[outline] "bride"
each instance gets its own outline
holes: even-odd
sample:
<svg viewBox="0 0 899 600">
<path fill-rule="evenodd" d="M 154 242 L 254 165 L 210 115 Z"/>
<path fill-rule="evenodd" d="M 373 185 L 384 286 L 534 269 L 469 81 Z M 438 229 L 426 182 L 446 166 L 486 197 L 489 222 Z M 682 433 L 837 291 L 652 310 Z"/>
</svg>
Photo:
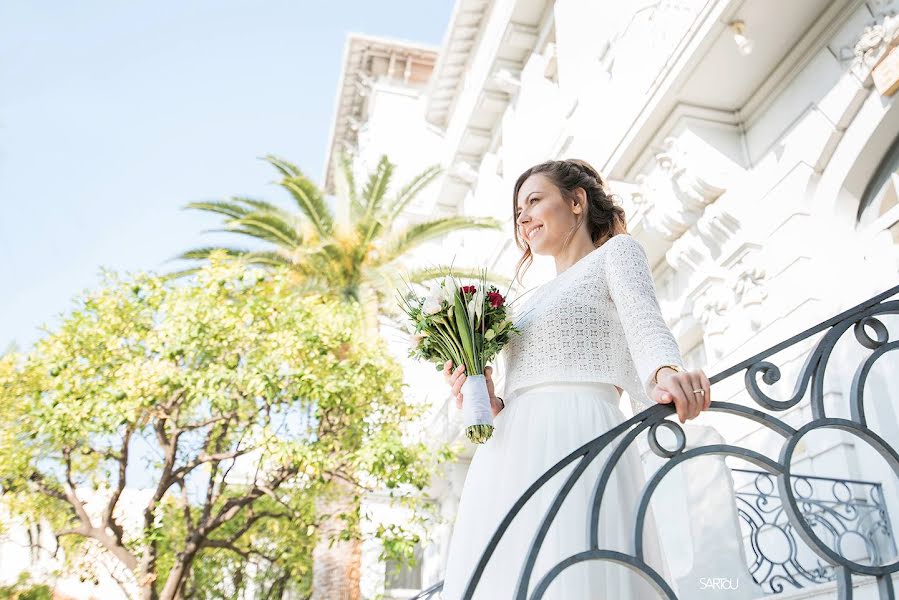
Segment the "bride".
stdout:
<svg viewBox="0 0 899 600">
<path fill-rule="evenodd" d="M 553 477 L 529 499 L 503 535 L 473 588 L 469 587 L 484 550 L 503 518 L 522 493 L 553 465 L 579 447 L 626 420 L 618 405 L 621 393 L 626 390 L 636 412 L 657 403 L 674 404 L 681 424 L 710 407 L 710 383 L 703 370 L 686 370 L 677 342 L 662 318 L 646 254 L 639 242 L 627 234 L 623 209 L 612 201 L 598 172 L 584 161 L 574 159 L 541 163 L 520 174 L 514 189 L 515 240 L 523 253 L 516 272 L 536 254 L 554 257 L 557 275 L 530 295 L 516 311 L 515 323 L 521 332 L 502 349 L 505 400 L 494 392 L 491 366 L 484 369 L 496 428 L 492 438 L 475 450 L 462 491 L 447 557 L 443 593 L 444 600 L 465 598 L 500 600 L 515 597 L 527 554 L 550 504 L 574 467 L 574 462 Z M 609 443 L 575 483 L 543 539 L 525 591 L 530 595 L 553 567 L 566 558 L 589 549 L 589 504 L 603 464 L 616 445 Z M 653 599 L 661 597 L 638 573 L 612 561 L 589 560 L 570 565 L 548 581 L 545 600 L 588 600 Z M 598 526 L 598 548 L 633 555 L 633 518 L 645 478 L 637 449 L 631 443 L 616 464 L 602 496 Z M 651 511 L 647 511 L 644 522 L 643 557 L 648 567 L 670 582 Z M 446 362 L 443 373 L 460 409 L 463 401 L 464 366 Z"/>
</svg>

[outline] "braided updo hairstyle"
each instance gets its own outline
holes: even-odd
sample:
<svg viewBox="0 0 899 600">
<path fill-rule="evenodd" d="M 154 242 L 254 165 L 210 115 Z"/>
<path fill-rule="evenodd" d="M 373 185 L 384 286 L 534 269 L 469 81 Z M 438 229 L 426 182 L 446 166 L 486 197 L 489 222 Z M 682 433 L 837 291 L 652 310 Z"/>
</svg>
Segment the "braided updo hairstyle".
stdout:
<svg viewBox="0 0 899 600">
<path fill-rule="evenodd" d="M 586 161 L 577 159 L 547 161 L 529 168 L 518 177 L 514 189 L 512 203 L 514 230 L 514 238 L 518 247 L 524 251 L 516 266 L 517 274 L 524 264 L 525 272 L 533 261 L 533 255 L 530 248 L 519 236 L 516 214 L 518 194 L 522 185 L 532 174 L 542 174 L 555 184 L 563 198 L 571 202 L 573 206 L 577 201 L 575 190 L 579 187 L 585 190 L 587 201 L 586 210 L 580 213 L 576 223 L 567 236 L 563 244 L 563 248 L 567 246 L 574 235 L 585 219 L 592 242 L 597 247 L 615 235 L 627 233 L 625 214 L 624 209 L 614 201 L 599 173 Z M 524 271 L 517 275 L 520 284 Z"/>
</svg>

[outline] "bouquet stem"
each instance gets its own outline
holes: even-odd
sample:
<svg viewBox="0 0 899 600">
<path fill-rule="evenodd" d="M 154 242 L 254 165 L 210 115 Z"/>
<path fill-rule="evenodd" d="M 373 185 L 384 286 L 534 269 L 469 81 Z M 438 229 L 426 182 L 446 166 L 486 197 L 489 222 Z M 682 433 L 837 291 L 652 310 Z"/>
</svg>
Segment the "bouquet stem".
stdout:
<svg viewBox="0 0 899 600">
<path fill-rule="evenodd" d="M 467 375 L 462 387 L 463 401 L 463 417 L 466 428 L 466 434 L 469 440 L 475 443 L 484 443 L 491 437 L 494 429 L 492 412 L 490 404 L 490 399 L 486 384 L 486 376 L 482 374 Z"/>
</svg>

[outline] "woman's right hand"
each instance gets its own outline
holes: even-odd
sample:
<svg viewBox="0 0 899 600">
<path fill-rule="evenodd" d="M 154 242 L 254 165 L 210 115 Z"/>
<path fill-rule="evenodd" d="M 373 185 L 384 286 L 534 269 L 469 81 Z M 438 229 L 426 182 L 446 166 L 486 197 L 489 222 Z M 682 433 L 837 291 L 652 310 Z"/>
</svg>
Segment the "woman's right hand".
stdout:
<svg viewBox="0 0 899 600">
<path fill-rule="evenodd" d="M 451 387 L 451 392 L 456 401 L 457 408 L 461 410 L 463 403 L 463 395 L 460 390 L 466 379 L 465 368 L 464 364 L 453 369 L 452 359 L 445 362 L 443 373 L 445 380 Z M 494 391 L 494 385 L 492 379 L 492 366 L 487 366 L 484 373 L 488 394 L 490 399 L 491 407 L 494 417 L 502 410 L 503 406 L 501 402 L 496 397 Z"/>
<path fill-rule="evenodd" d="M 466 378 L 464 371 L 464 364 L 453 369 L 452 359 L 445 362 L 443 373 L 445 380 L 451 387 L 451 392 L 456 401 L 456 405 L 458 409 L 462 409 L 463 396 L 461 392 L 461 388 Z"/>
</svg>

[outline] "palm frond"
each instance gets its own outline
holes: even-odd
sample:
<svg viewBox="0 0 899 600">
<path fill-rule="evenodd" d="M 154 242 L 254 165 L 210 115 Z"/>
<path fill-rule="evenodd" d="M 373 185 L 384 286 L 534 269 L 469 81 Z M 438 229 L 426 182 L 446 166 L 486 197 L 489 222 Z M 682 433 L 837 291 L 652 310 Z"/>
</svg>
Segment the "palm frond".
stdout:
<svg viewBox="0 0 899 600">
<path fill-rule="evenodd" d="M 319 277 L 313 276 L 305 276 L 299 278 L 294 284 L 292 288 L 295 292 L 302 294 L 316 294 L 324 296 L 330 296 L 334 295 L 334 290 L 329 282 Z"/>
<path fill-rule="evenodd" d="M 307 219 L 313 224 L 320 236 L 327 237 L 333 230 L 333 218 L 320 191 L 315 184 L 304 177 L 296 177 L 294 178 L 285 178 L 280 183 L 290 194 Z"/>
<path fill-rule="evenodd" d="M 268 154 L 261 158 L 271 164 L 287 178 L 302 176 L 301 170 L 295 164 L 271 154 Z"/>
<path fill-rule="evenodd" d="M 235 225 L 231 225 L 224 228 L 215 228 L 202 230 L 202 233 L 230 233 L 264 240 L 273 243 L 278 243 L 273 240 L 269 239 L 263 237 L 264 232 L 239 227 Z"/>
<path fill-rule="evenodd" d="M 357 221 L 357 230 L 361 238 L 360 242 L 365 248 L 383 227 L 381 219 L 383 211 L 381 206 L 395 167 L 388 159 L 386 155 L 382 155 L 376 168 L 369 178 L 364 190 L 365 206 L 364 212 Z"/>
<path fill-rule="evenodd" d="M 161 274 L 160 277 L 164 280 L 173 280 L 183 278 L 196 273 L 202 269 L 202 265 L 197 267 L 189 268 Z"/>
<path fill-rule="evenodd" d="M 187 251 L 168 261 L 180 259 L 185 260 L 205 260 L 214 252 L 221 251 L 227 255 L 235 258 L 247 265 L 252 265 L 295 268 L 295 264 L 287 257 L 274 251 L 252 251 L 240 249 L 213 247 L 206 247 Z M 162 275 L 164 279 L 169 280 L 181 278 L 195 273 L 203 269 L 203 264 L 193 267 L 167 273 Z"/>
<path fill-rule="evenodd" d="M 231 199 L 249 206 L 249 210 L 269 212 L 286 216 L 291 215 L 288 211 L 270 202 L 247 197 L 236 196 Z"/>
<path fill-rule="evenodd" d="M 195 248 L 184 252 L 177 256 L 170 258 L 165 262 L 171 262 L 177 260 L 208 260 L 212 253 L 217 252 L 221 252 L 228 256 L 238 258 L 246 255 L 251 252 L 245 249 L 213 246 Z M 203 265 L 182 269 L 160 275 L 164 280 L 172 280 L 182 278 L 195 273 L 202 269 Z"/>
<path fill-rule="evenodd" d="M 245 254 L 241 259 L 248 264 L 262 265 L 267 266 L 282 266 L 292 268 L 296 266 L 289 258 L 277 252 L 271 251 L 256 251 Z"/>
<path fill-rule="evenodd" d="M 207 246 L 188 250 L 177 256 L 169 259 L 165 262 L 170 262 L 174 260 L 207 260 L 214 251 L 222 252 L 228 256 L 235 257 L 239 257 L 247 254 L 251 251 L 245 249 L 214 246 Z"/>
<path fill-rule="evenodd" d="M 251 210 L 234 202 L 224 201 L 200 201 L 198 202 L 191 202 L 184 206 L 185 209 L 192 209 L 205 211 L 223 215 L 233 218 L 240 218 Z"/>
<path fill-rule="evenodd" d="M 378 207 L 384 197 L 394 170 L 394 166 L 388 159 L 386 155 L 382 155 L 375 169 L 371 174 L 363 190 L 362 200 L 364 201 L 365 211 L 363 219 L 368 218 L 377 213 Z"/>
<path fill-rule="evenodd" d="M 453 216 L 412 225 L 395 234 L 385 242 L 382 257 L 382 264 L 391 262 L 421 244 L 444 235 L 448 233 L 466 229 L 501 229 L 502 223 L 493 217 L 475 217 Z"/>
<path fill-rule="evenodd" d="M 349 201 L 351 209 L 351 216 L 352 220 L 356 220 L 362 215 L 364 208 L 360 202 L 356 185 L 355 176 L 353 172 L 353 166 L 351 157 L 346 152 L 341 152 L 338 159 L 339 160 L 336 181 L 338 196 L 343 196 Z"/>
<path fill-rule="evenodd" d="M 333 228 L 333 218 L 325 202 L 323 194 L 316 184 L 310 180 L 296 165 L 270 154 L 262 157 L 277 169 L 285 177 L 278 183 L 288 191 L 300 209 L 323 237 L 329 234 Z"/>
<path fill-rule="evenodd" d="M 257 211 L 248 214 L 241 218 L 229 221 L 228 225 L 250 231 L 259 232 L 263 234 L 257 236 L 292 250 L 303 243 L 302 235 L 289 223 L 284 220 L 281 214 Z"/>
<path fill-rule="evenodd" d="M 323 271 L 329 267 L 336 272 L 346 272 L 350 262 L 346 252 L 342 247 L 335 243 L 325 243 L 320 248 L 320 257 L 323 263 L 321 267 Z"/>
<path fill-rule="evenodd" d="M 226 228 L 209 229 L 202 232 L 207 233 L 230 233 L 245 236 L 257 240 L 261 240 L 276 245 L 281 246 L 282 242 L 281 238 L 272 234 L 268 231 L 262 228 L 255 227 L 250 224 L 243 226 L 238 226 L 235 221 L 228 222 Z"/>
<path fill-rule="evenodd" d="M 370 217 L 364 218 L 356 222 L 355 226 L 357 234 L 359 238 L 359 247 L 368 248 L 373 240 L 377 239 L 381 232 L 386 229 L 384 222 L 375 214 Z"/>
<path fill-rule="evenodd" d="M 397 217 L 418 194 L 437 177 L 444 171 L 440 165 L 432 165 L 417 175 L 401 189 L 392 202 L 387 212 L 389 223 L 393 222 Z"/>
</svg>

